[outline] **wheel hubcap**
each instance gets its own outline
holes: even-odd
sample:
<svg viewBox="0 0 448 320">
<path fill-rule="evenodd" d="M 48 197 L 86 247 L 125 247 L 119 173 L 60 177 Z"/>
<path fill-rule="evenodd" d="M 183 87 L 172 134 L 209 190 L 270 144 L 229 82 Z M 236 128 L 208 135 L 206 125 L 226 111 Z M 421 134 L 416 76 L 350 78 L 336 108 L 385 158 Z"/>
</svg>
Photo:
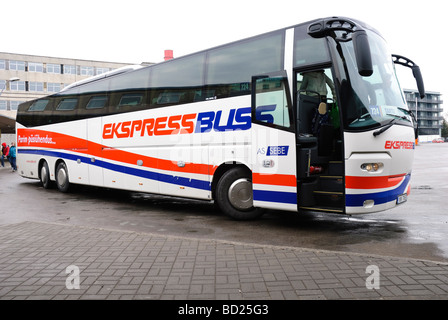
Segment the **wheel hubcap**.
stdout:
<svg viewBox="0 0 448 320">
<path fill-rule="evenodd" d="M 43 184 L 46 184 L 47 180 L 47 171 L 45 166 L 42 166 L 41 171 L 41 180 Z"/>
<path fill-rule="evenodd" d="M 247 210 L 253 207 L 252 188 L 252 184 L 250 180 L 244 178 L 236 180 L 230 187 L 228 195 L 230 203 L 237 209 L 242 210 Z"/>
<path fill-rule="evenodd" d="M 64 169 L 60 169 L 57 174 L 57 179 L 59 184 L 62 186 L 66 183 L 67 175 Z"/>
</svg>

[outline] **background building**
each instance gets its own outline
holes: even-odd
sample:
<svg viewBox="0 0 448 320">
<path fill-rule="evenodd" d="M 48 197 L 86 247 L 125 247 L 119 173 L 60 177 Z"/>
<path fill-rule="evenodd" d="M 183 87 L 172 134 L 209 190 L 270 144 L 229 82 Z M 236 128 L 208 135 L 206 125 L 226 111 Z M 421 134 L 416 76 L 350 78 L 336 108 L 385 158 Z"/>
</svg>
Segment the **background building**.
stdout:
<svg viewBox="0 0 448 320">
<path fill-rule="evenodd" d="M 8 144 L 14 140 L 15 121 L 18 105 L 23 102 L 34 99 L 53 94 L 59 91 L 69 84 L 125 66 L 130 65 L 129 63 L 122 63 L 95 61 L 61 58 L 8 53 L 4 53 L 0 52 L 0 128 L 1 142 L 7 142 Z"/>
<path fill-rule="evenodd" d="M 443 102 L 440 93 L 427 91 L 425 98 L 421 99 L 417 90 L 411 90 L 405 89 L 404 91 L 409 109 L 415 114 L 419 125 L 419 142 L 425 142 L 432 141 L 433 139 L 441 136 L 441 131 L 443 118 L 442 114 L 443 110 L 442 106 Z"/>
</svg>

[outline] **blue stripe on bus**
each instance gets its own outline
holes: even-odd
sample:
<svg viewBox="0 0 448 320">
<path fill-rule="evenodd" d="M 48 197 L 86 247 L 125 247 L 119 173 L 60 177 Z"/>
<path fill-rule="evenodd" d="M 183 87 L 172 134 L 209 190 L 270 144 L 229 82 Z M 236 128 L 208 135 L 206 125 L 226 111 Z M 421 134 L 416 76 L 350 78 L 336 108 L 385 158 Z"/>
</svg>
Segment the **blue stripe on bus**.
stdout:
<svg viewBox="0 0 448 320">
<path fill-rule="evenodd" d="M 92 163 L 91 158 L 77 155 L 54 151 L 42 150 L 19 150 L 19 153 L 26 154 L 31 154 L 55 157 L 67 160 L 77 161 L 79 160 L 83 163 L 122 173 L 140 177 L 147 179 L 159 181 L 167 183 L 209 191 L 211 190 L 211 186 L 210 182 L 196 179 L 192 179 L 183 177 L 160 173 L 129 167 L 108 162 L 101 160 L 96 160 Z"/>
<path fill-rule="evenodd" d="M 297 204 L 297 194 L 295 193 L 285 192 L 273 191 L 257 190 L 253 190 L 253 197 L 255 201 L 275 202 L 278 203 Z"/>
<path fill-rule="evenodd" d="M 407 175 L 401 185 L 395 189 L 387 191 L 377 193 L 359 194 L 360 195 L 348 194 L 346 196 L 346 207 L 361 207 L 364 205 L 364 201 L 369 200 L 373 200 L 375 205 L 383 204 L 397 200 L 399 195 L 406 193 L 406 189 L 410 180 L 411 176 Z"/>
</svg>

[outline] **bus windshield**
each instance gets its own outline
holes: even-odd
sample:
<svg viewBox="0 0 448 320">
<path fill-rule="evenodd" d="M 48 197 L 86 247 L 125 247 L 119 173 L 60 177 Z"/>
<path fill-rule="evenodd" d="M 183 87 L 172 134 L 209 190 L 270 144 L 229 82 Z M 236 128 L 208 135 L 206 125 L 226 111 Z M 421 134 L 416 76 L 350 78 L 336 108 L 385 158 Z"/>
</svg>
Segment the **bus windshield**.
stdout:
<svg viewBox="0 0 448 320">
<path fill-rule="evenodd" d="M 373 74 L 369 77 L 364 77 L 360 76 L 357 70 L 353 41 L 338 44 L 338 50 L 345 64 L 343 68 L 347 74 L 341 82 L 341 100 L 344 107 L 343 109 L 345 129 L 353 131 L 362 131 L 383 126 L 389 124 L 394 119 L 397 124 L 412 126 L 412 117 L 408 110 L 403 94 L 396 76 L 394 64 L 385 41 L 378 35 L 371 31 L 367 31 L 371 48 L 372 59 L 373 63 Z"/>
</svg>

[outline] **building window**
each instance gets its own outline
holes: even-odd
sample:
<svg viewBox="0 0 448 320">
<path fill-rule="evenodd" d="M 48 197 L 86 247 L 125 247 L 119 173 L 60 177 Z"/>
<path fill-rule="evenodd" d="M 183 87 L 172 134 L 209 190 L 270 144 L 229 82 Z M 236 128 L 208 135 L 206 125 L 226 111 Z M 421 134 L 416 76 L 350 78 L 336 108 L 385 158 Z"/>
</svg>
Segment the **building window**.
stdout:
<svg viewBox="0 0 448 320">
<path fill-rule="evenodd" d="M 10 110 L 14 110 L 12 111 L 18 110 L 19 105 L 23 103 L 25 101 L 10 101 Z"/>
<path fill-rule="evenodd" d="M 75 75 L 77 74 L 76 70 L 76 66 L 74 65 L 64 65 L 64 74 L 71 74 Z"/>
<path fill-rule="evenodd" d="M 6 90 L 6 81 L 4 80 L 0 80 L 0 92 L 3 92 L 1 91 Z"/>
<path fill-rule="evenodd" d="M 94 68 L 92 67 L 85 66 L 81 66 L 80 69 L 80 75 L 87 76 L 93 76 L 94 74 Z"/>
<path fill-rule="evenodd" d="M 58 74 L 62 73 L 61 72 L 61 65 L 57 64 L 47 64 L 46 71 L 47 69 L 47 73 Z"/>
<path fill-rule="evenodd" d="M 44 90 L 43 82 L 29 82 L 29 91 L 39 92 L 43 92 Z"/>
<path fill-rule="evenodd" d="M 4 60 L 0 60 L 0 70 L 5 70 L 6 68 L 6 61 Z"/>
<path fill-rule="evenodd" d="M 10 82 L 10 91 L 26 91 L 25 81 L 13 81 L 15 82 Z"/>
<path fill-rule="evenodd" d="M 61 84 L 59 83 L 47 83 L 47 91 L 50 92 L 59 92 L 62 88 L 61 89 Z"/>
<path fill-rule="evenodd" d="M 10 61 L 9 64 L 9 70 L 24 71 L 25 71 L 25 62 L 23 61 Z"/>
<path fill-rule="evenodd" d="M 97 67 L 96 70 L 96 75 L 98 75 L 109 72 L 110 70 L 110 68 L 105 68 Z"/>
<path fill-rule="evenodd" d="M 44 64 L 40 63 L 29 62 L 28 65 L 28 71 L 31 72 L 43 72 L 43 65 Z"/>
<path fill-rule="evenodd" d="M 7 101 L 5 100 L 0 100 L 0 110 L 7 110 Z"/>
</svg>

